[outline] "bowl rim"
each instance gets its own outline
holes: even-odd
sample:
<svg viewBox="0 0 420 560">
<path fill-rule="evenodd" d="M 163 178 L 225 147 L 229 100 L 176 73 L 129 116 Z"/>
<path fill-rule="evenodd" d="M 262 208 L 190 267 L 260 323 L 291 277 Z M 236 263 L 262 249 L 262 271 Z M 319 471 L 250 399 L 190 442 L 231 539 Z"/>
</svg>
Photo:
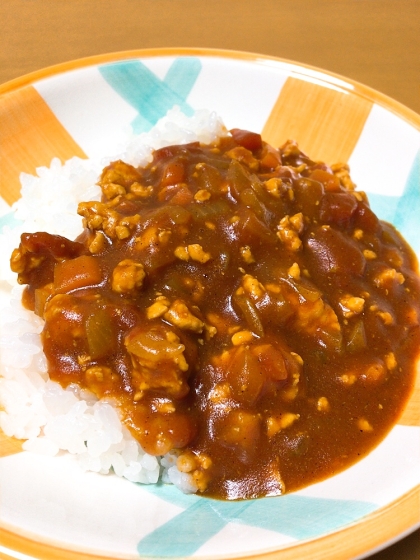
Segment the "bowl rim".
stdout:
<svg viewBox="0 0 420 560">
<path fill-rule="evenodd" d="M 367 85 L 333 72 L 311 65 L 275 56 L 245 51 L 199 47 L 164 47 L 127 50 L 104 53 L 75 59 L 45 67 L 0 84 L 0 98 L 17 90 L 41 80 L 84 68 L 131 59 L 188 56 L 215 58 L 260 64 L 279 68 L 296 76 L 313 77 L 320 83 L 337 85 L 342 90 L 375 103 L 381 106 L 420 131 L 420 115 L 400 102 Z M 325 560 L 347 560 L 349 552 L 359 559 L 382 549 L 416 530 L 420 525 L 420 485 L 417 486 L 391 503 L 341 529 L 314 539 L 289 544 L 274 550 L 251 553 L 247 558 L 251 560 L 278 560 L 281 555 L 282 560 L 308 560 L 321 553 Z M 76 560 L 81 554 L 93 560 L 106 560 L 104 556 L 59 547 L 41 540 L 35 540 L 29 536 L 16 533 L 0 526 L 0 554 L 3 552 L 12 558 L 17 558 L 26 553 L 45 560 L 59 557 L 65 560 Z M 343 541 L 347 543 L 345 549 L 340 545 Z M 234 556 L 238 560 L 243 557 Z"/>
<path fill-rule="evenodd" d="M 202 558 L 202 560 L 278 560 L 310 560 L 321 557 L 326 560 L 347 560 L 351 558 L 359 560 L 380 551 L 412 533 L 420 527 L 420 522 L 417 518 L 416 511 L 420 503 L 420 486 L 401 496 L 398 500 L 379 509 L 363 518 L 336 531 L 317 537 L 306 540 L 288 544 L 278 548 L 252 553 L 246 556 L 218 555 Z M 0 527 L 0 553 L 4 553 L 17 560 L 24 554 L 44 560 L 79 560 L 81 555 L 88 560 L 118 560 L 114 555 L 106 555 L 102 552 L 90 551 L 86 552 L 72 546 L 64 548 L 59 543 L 49 541 L 45 539 L 38 540 L 35 536 L 28 533 L 23 535 L 6 528 Z M 124 555 L 117 558 L 132 560 L 138 557 Z M 390 525 L 394 529 L 390 532 L 385 531 Z M 154 560 L 166 560 L 157 556 Z M 346 548 L 342 546 L 346 541 Z M 172 560 L 186 560 L 178 558 Z"/>
<path fill-rule="evenodd" d="M 86 67 L 138 58 L 153 58 L 177 56 L 197 56 L 211 58 L 222 58 L 241 61 L 275 65 L 296 75 L 311 76 L 327 83 L 338 83 L 341 89 L 378 104 L 395 114 L 416 128 L 420 131 L 420 114 L 393 98 L 373 88 L 355 80 L 334 72 L 315 66 L 289 59 L 270 55 L 247 51 L 199 47 L 161 47 L 157 48 L 136 49 L 111 52 L 78 58 L 42 68 L 0 84 L 0 95 L 6 94 L 37 81 L 74 70 L 78 70 Z"/>
</svg>

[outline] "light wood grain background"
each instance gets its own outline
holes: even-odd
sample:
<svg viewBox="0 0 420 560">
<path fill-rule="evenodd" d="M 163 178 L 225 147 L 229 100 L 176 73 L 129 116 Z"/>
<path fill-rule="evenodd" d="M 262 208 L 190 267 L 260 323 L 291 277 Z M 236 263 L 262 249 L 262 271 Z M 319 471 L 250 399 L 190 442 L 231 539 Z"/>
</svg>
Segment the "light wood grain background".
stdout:
<svg viewBox="0 0 420 560">
<path fill-rule="evenodd" d="M 77 58 L 109 52 L 152 47 L 206 47 L 249 51 L 280 57 L 325 69 L 361 82 L 382 92 L 420 113 L 420 0 L 0 0 L 0 83 L 48 66 Z M 370 560 L 420 560 L 420 530 L 373 556 Z"/>
<path fill-rule="evenodd" d="M 34 70 L 71 59 L 112 51 L 152 47 L 185 46 L 244 50 L 277 56 L 324 68 L 362 82 L 394 98 L 420 113 L 420 1 L 414 0 L 156 0 L 0 0 L 0 83 Z"/>
</svg>

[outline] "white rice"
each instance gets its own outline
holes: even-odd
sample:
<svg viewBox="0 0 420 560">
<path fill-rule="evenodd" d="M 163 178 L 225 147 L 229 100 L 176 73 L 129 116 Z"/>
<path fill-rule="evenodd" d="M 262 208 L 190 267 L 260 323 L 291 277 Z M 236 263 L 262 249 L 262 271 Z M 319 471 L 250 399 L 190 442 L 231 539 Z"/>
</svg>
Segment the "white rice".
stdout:
<svg viewBox="0 0 420 560">
<path fill-rule="evenodd" d="M 119 159 L 136 166 L 144 165 L 152 160 L 152 149 L 158 149 L 167 145 L 194 142 L 210 143 L 226 132 L 223 123 L 217 115 L 204 110 L 198 111 L 189 119 L 178 108 L 174 108 L 148 133 L 128 138 L 126 144 L 100 161 L 73 158 L 62 165 L 58 159 L 53 159 L 49 168 L 43 167 L 37 169 L 37 176 L 21 174 L 21 199 L 12 206 L 17 223 L 14 227 L 5 226 L 0 234 L 0 290 L 5 306 L 0 312 L 0 429 L 8 436 L 24 439 L 23 448 L 27 451 L 53 456 L 65 452 L 75 455 L 83 469 L 104 474 L 112 472 L 133 482 L 156 483 L 160 478 L 165 482 L 172 482 L 184 492 L 195 492 L 197 488 L 189 475 L 178 471 L 174 453 L 158 458 L 147 454 L 122 424 L 112 403 L 97 400 L 94 395 L 73 385 L 65 389 L 48 379 L 47 366 L 40 339 L 43 321 L 31 312 L 24 309 L 21 304 L 22 287 L 16 284 L 16 275 L 10 271 L 9 259 L 13 249 L 19 245 L 21 232 L 44 231 L 74 239 L 82 230 L 81 218 L 76 214 L 79 201 L 100 200 L 101 191 L 96 182 L 102 169 L 113 160 Z"/>
</svg>

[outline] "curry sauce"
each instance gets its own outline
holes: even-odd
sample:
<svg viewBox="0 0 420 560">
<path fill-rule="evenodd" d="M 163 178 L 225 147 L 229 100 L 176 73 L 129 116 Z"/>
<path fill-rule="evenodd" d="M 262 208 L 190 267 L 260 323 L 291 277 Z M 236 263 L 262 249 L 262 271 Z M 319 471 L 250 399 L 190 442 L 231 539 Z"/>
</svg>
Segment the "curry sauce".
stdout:
<svg viewBox="0 0 420 560">
<path fill-rule="evenodd" d="M 65 386 L 75 383 L 116 404 L 123 422 L 146 452 L 159 456 L 174 450 L 179 471 L 189 473 L 199 493 L 223 499 L 252 498 L 289 492 L 339 472 L 370 451 L 396 422 L 412 389 L 419 346 L 420 283 L 414 254 L 392 225 L 380 221 L 371 210 L 365 193 L 357 191 L 344 164 L 330 166 L 310 159 L 291 140 L 278 150 L 265 143 L 258 134 L 236 129 L 212 146 L 194 143 L 155 150 L 151 164 L 139 169 L 118 160 L 104 169 L 99 182 L 103 193 L 102 202 L 81 202 L 78 211 L 83 218 L 84 232 L 74 241 L 44 233 L 24 234 L 10 261 L 20 283 L 27 284 L 23 303 L 45 320 L 42 339 L 51 378 Z"/>
</svg>

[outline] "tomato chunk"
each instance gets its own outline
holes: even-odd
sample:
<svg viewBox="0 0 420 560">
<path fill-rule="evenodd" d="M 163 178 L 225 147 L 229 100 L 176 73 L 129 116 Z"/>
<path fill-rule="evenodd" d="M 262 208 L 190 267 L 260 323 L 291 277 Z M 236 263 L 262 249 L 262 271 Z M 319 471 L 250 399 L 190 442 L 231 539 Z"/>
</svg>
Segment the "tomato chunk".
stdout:
<svg viewBox="0 0 420 560">
<path fill-rule="evenodd" d="M 260 134 L 240 129 L 233 129 L 229 132 L 231 132 L 232 136 L 236 143 L 242 146 L 251 151 L 254 151 L 262 148 L 262 140 Z"/>
<path fill-rule="evenodd" d="M 83 255 L 77 258 L 57 263 L 54 270 L 54 285 L 57 292 L 74 290 L 88 286 L 101 284 L 102 276 L 101 269 L 98 261 L 95 257 L 87 255 Z"/>
</svg>

